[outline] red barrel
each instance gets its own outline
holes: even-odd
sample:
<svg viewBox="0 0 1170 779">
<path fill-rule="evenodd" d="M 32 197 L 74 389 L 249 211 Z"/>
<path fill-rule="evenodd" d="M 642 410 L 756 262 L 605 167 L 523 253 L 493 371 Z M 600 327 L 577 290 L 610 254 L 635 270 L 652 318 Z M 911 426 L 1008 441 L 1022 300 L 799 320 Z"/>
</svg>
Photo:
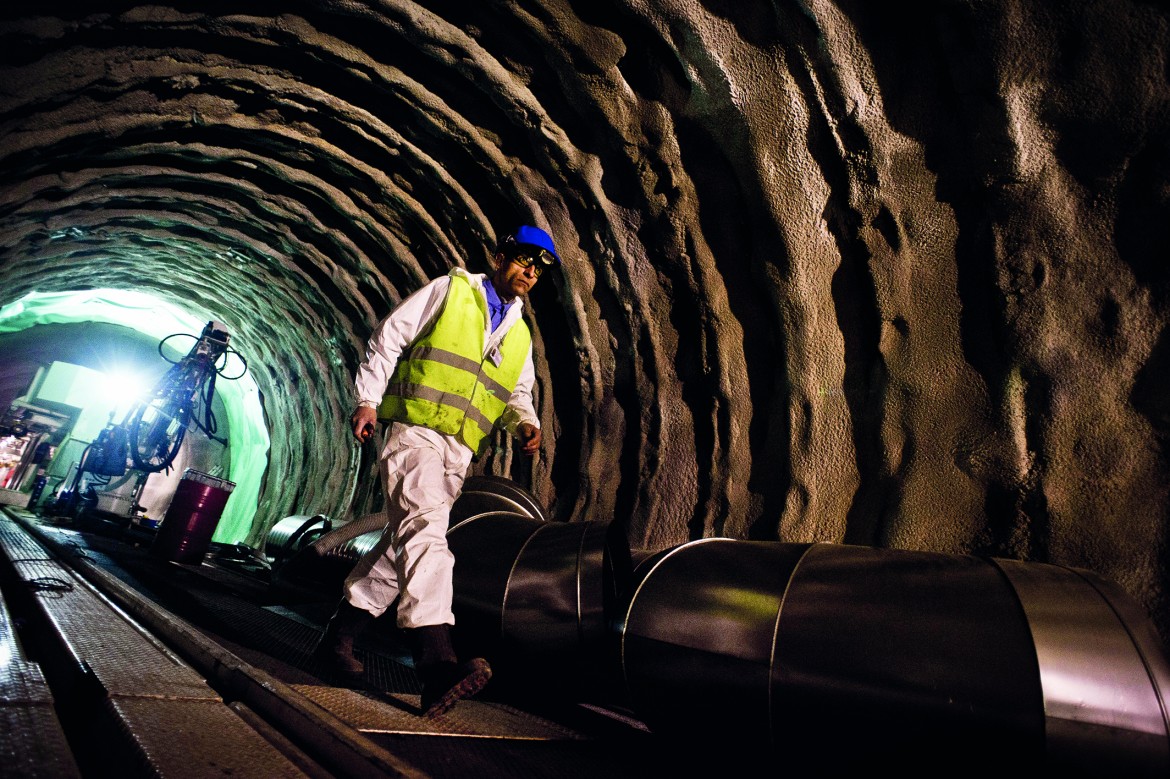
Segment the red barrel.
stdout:
<svg viewBox="0 0 1170 779">
<path fill-rule="evenodd" d="M 151 553 L 171 561 L 182 563 L 200 564 L 209 548 L 211 539 L 235 483 L 191 469 L 186 469 L 153 543 Z"/>
</svg>

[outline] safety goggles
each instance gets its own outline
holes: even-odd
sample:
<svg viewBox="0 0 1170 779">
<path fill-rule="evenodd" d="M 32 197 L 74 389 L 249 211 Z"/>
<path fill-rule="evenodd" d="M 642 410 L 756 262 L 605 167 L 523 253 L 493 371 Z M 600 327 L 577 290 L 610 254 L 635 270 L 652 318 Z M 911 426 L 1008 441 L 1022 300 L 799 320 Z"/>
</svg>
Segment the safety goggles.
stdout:
<svg viewBox="0 0 1170 779">
<path fill-rule="evenodd" d="M 541 249 L 535 253 L 521 253 L 512 257 L 512 261 L 524 268 L 528 268 L 532 267 L 536 276 L 539 277 L 545 268 L 553 265 L 557 261 L 547 250 Z"/>
</svg>

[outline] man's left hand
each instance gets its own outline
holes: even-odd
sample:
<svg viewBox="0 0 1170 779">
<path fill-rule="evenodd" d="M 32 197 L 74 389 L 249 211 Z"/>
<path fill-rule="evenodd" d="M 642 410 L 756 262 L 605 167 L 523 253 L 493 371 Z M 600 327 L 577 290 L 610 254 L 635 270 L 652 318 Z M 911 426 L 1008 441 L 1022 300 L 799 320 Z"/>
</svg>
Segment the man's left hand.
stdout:
<svg viewBox="0 0 1170 779">
<path fill-rule="evenodd" d="M 521 443 L 521 449 L 525 454 L 534 455 L 539 449 L 542 437 L 540 428 L 533 424 L 526 422 L 521 422 L 516 429 L 516 436 Z"/>
</svg>

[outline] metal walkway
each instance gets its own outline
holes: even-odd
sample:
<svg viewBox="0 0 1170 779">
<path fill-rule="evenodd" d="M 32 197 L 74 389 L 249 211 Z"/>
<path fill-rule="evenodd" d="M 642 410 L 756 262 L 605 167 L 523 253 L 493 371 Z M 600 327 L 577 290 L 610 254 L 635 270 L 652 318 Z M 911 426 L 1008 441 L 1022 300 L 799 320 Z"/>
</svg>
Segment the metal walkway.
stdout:
<svg viewBox="0 0 1170 779">
<path fill-rule="evenodd" d="M 211 564 L 181 565 L 151 556 L 146 540 L 125 528 L 111 533 L 5 506 L 0 521 L 0 605 L 0 700 L 6 725 L 0 748 L 13 759 L 0 762 L 0 776 L 317 777 L 640 777 L 690 773 L 705 760 L 726 761 L 716 751 L 683 749 L 655 737 L 626 711 L 589 704 L 513 698 L 495 679 L 477 700 L 464 701 L 442 718 L 419 716 L 419 683 L 393 629 L 374 629 L 359 649 L 367 665 L 367 685 L 355 690 L 329 678 L 310 656 L 335 601 L 331 595 L 285 591 L 245 572 Z"/>
</svg>

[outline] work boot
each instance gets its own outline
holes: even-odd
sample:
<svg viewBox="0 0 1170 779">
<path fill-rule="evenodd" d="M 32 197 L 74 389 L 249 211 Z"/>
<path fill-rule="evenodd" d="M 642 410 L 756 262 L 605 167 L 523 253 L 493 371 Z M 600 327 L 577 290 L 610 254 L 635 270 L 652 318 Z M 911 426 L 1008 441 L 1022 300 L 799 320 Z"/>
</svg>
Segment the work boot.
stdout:
<svg viewBox="0 0 1170 779">
<path fill-rule="evenodd" d="M 459 701 L 473 696 L 482 690 L 490 680 L 492 672 L 489 663 L 483 658 L 474 658 L 461 664 L 456 662 L 441 662 L 419 669 L 424 684 L 420 703 L 425 716 L 432 717 L 446 713 Z"/>
<path fill-rule="evenodd" d="M 490 679 L 492 673 L 489 663 L 483 658 L 475 658 L 460 664 L 451 644 L 449 625 L 444 624 L 419 627 L 409 631 L 416 670 L 422 682 L 421 708 L 425 716 L 430 717 L 446 713 L 459 701 L 471 697 L 480 692 Z"/>
<path fill-rule="evenodd" d="M 314 652 L 314 657 L 322 661 L 332 669 L 348 677 L 360 678 L 365 670 L 362 662 L 355 657 L 354 650 L 355 640 L 373 619 L 374 615 L 349 603 L 347 599 L 342 598 Z"/>
</svg>

